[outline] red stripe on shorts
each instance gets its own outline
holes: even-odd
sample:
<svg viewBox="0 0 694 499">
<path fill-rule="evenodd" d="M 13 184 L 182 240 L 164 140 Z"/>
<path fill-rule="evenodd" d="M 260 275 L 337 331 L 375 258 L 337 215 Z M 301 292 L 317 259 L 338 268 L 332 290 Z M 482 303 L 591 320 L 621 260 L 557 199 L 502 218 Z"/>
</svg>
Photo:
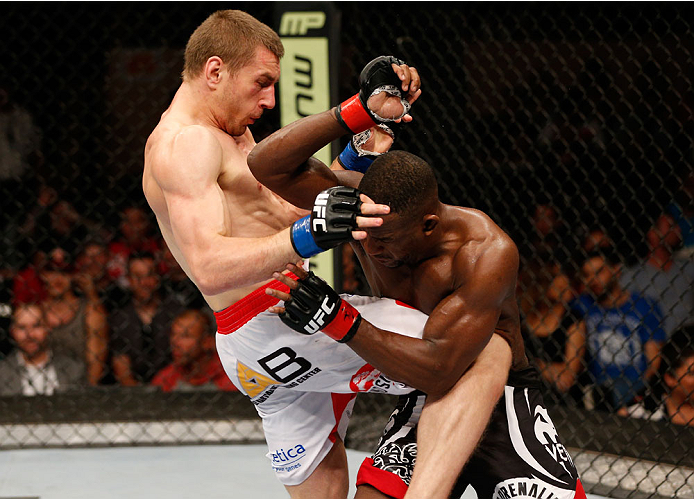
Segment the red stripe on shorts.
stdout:
<svg viewBox="0 0 694 499">
<path fill-rule="evenodd" d="M 358 486 L 364 484 L 372 486 L 381 492 L 396 499 L 402 499 L 407 491 L 408 487 L 406 483 L 397 475 L 388 471 L 374 467 L 374 462 L 372 458 L 365 458 L 358 472 L 356 484 Z"/>
<path fill-rule="evenodd" d="M 586 494 L 584 490 L 581 482 L 580 479 L 577 479 L 576 490 L 574 497 L 574 499 L 587 499 Z"/>
<path fill-rule="evenodd" d="M 253 291 L 243 298 L 225 309 L 214 313 L 216 320 L 218 332 L 226 335 L 234 332 L 244 325 L 254 317 L 266 310 L 270 307 L 277 304 L 280 300 L 265 293 L 266 288 L 276 289 L 285 292 L 289 292 L 289 287 L 277 280 L 273 280 Z M 287 276 L 297 281 L 297 276 L 292 273 L 288 273 Z"/>
<path fill-rule="evenodd" d="M 355 396 L 356 398 L 356 393 L 352 394 L 345 394 L 331 393 L 333 410 L 336 423 L 329 436 L 329 440 L 334 443 L 338 435 L 338 427 L 346 407 Z"/>
<path fill-rule="evenodd" d="M 416 308 L 406 303 L 399 300 L 396 300 L 395 302 L 397 305 L 416 310 Z"/>
</svg>

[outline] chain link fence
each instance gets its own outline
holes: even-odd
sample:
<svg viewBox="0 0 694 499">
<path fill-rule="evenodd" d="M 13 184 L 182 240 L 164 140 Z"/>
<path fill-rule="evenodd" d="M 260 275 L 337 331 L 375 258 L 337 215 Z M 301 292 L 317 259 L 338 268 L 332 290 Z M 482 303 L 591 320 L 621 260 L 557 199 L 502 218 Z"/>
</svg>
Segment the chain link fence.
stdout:
<svg viewBox="0 0 694 499">
<path fill-rule="evenodd" d="M 413 111 L 416 122 L 400 131 L 395 145 L 427 159 L 437 172 L 444 202 L 482 209 L 515 239 L 522 256 L 517 291 L 528 354 L 541 370 L 552 415 L 590 491 L 616 497 L 694 497 L 694 393 L 694 169 L 692 165 L 693 50 L 692 9 L 687 4 L 599 5 L 398 4 L 396 9 L 362 3 L 341 3 L 339 97 L 352 96 L 360 68 L 377 54 L 394 54 L 419 68 L 425 92 Z M 4 447 L 154 443 L 245 442 L 262 440 L 261 428 L 250 403 L 215 374 L 210 320 L 203 302 L 163 246 L 140 189 L 143 144 L 179 85 L 183 48 L 189 35 L 212 11 L 229 5 L 199 3 L 163 5 L 10 4 L 0 19 L 6 42 L 0 55 L 0 223 L 2 227 L 0 321 L 0 444 Z M 24 396 L 33 389 L 10 380 L 18 349 L 36 347 L 9 334 L 12 313 L 37 300 L 47 306 L 51 346 L 72 376 L 42 382 L 48 395 Z M 199 325 L 199 353 L 213 372 L 203 385 L 187 382 L 188 392 L 172 391 L 171 379 L 159 374 L 170 362 L 169 330 L 177 320 Z M 395 402 L 387 397 L 360 396 L 347 445 L 371 451 Z M 158 327 L 133 327 L 132 295 L 155 293 L 171 312 L 157 320 Z M 344 291 L 368 293 L 368 287 L 349 248 L 342 249 Z M 274 3 L 241 3 L 233 5 L 273 25 Z M 277 108 L 253 128 L 260 138 L 279 126 Z"/>
</svg>

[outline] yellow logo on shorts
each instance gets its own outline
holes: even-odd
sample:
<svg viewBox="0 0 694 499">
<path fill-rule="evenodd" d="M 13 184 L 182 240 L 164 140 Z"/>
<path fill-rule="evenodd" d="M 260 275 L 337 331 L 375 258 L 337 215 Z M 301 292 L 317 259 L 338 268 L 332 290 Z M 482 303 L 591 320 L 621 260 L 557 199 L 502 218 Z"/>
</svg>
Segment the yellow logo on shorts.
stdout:
<svg viewBox="0 0 694 499">
<path fill-rule="evenodd" d="M 270 385 L 280 385 L 281 383 L 261 374 L 258 373 L 239 362 L 237 362 L 237 373 L 241 384 L 244 390 L 250 398 L 252 398 L 258 395 Z"/>
</svg>

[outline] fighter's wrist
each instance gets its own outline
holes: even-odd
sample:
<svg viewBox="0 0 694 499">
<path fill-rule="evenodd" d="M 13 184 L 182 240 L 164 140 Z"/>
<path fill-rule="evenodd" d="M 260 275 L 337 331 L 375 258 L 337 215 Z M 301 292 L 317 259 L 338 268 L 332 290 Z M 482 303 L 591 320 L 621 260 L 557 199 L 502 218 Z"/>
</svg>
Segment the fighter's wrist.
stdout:
<svg viewBox="0 0 694 499">
<path fill-rule="evenodd" d="M 377 125 L 369 111 L 360 99 L 360 93 L 355 95 L 344 101 L 337 107 L 336 116 L 339 122 L 348 132 L 355 133 L 359 133 Z"/>
<path fill-rule="evenodd" d="M 321 331 L 332 339 L 341 343 L 345 343 L 351 340 L 355 335 L 361 323 L 361 315 L 353 306 L 343 299 L 339 303 L 340 308 L 334 319 L 324 326 Z"/>
<path fill-rule="evenodd" d="M 354 147 L 351 141 L 348 144 L 338 157 L 338 161 L 346 170 L 357 171 L 363 173 L 365 173 L 375 159 L 376 155 L 370 156 L 361 156 Z"/>
<path fill-rule="evenodd" d="M 293 223 L 290 232 L 290 241 L 295 252 L 302 258 L 308 258 L 324 251 L 324 249 L 318 246 L 310 230 L 310 214 Z"/>
</svg>

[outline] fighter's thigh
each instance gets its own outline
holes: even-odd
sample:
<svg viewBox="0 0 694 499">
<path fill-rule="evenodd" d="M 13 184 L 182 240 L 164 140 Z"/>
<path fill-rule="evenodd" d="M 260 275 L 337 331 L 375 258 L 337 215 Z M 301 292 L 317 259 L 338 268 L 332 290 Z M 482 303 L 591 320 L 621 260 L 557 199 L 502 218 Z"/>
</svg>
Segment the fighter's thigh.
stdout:
<svg viewBox="0 0 694 499">
<path fill-rule="evenodd" d="M 357 491 L 354 499 L 396 499 L 392 497 L 394 496 L 389 496 L 369 485 L 361 485 L 357 487 Z"/>
<path fill-rule="evenodd" d="M 313 499 L 317 498 L 326 499 L 345 499 L 347 495 L 349 486 L 348 467 L 345 448 L 342 440 L 338 438 L 333 444 L 331 449 L 316 468 L 306 480 L 298 485 L 284 485 L 292 499 Z"/>
<path fill-rule="evenodd" d="M 335 476 L 346 476 L 347 470 L 344 450 L 340 450 L 349 422 L 354 402 L 354 395 L 335 394 L 319 392 L 298 392 L 279 388 L 277 395 L 282 398 L 271 398 L 257 407 L 262 420 L 265 436 L 269 450 L 267 456 L 278 479 L 286 486 L 294 486 L 302 484 L 310 478 L 327 457 L 328 459 L 319 474 L 325 475 L 328 471 Z M 331 453 L 336 444 L 338 448 Z"/>
</svg>

